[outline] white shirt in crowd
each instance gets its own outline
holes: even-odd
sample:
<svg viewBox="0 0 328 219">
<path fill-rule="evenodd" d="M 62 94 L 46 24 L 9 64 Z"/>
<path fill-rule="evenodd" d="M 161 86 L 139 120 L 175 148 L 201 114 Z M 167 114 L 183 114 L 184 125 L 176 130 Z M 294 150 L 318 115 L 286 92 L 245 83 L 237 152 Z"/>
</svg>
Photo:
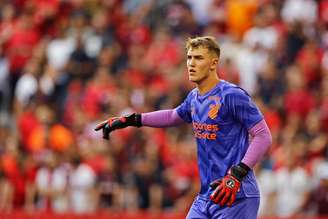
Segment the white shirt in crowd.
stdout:
<svg viewBox="0 0 328 219">
<path fill-rule="evenodd" d="M 94 211 L 96 206 L 94 205 L 96 204 L 93 200 L 93 195 L 92 191 L 94 188 L 96 181 L 96 175 L 92 168 L 88 165 L 82 163 L 74 170 L 72 172 L 69 179 L 70 183 L 70 199 L 72 211 L 76 213 L 83 213 L 92 212 Z"/>
</svg>

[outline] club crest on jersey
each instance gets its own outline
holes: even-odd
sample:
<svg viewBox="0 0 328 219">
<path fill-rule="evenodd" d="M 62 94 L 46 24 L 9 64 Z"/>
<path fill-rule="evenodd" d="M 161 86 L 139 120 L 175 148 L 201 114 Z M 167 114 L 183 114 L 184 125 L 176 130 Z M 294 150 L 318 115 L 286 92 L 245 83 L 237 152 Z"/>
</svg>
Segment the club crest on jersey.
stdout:
<svg viewBox="0 0 328 219">
<path fill-rule="evenodd" d="M 214 120 L 217 116 L 220 108 L 222 106 L 219 104 L 211 104 L 210 107 L 210 109 L 208 113 L 208 117 Z"/>
</svg>

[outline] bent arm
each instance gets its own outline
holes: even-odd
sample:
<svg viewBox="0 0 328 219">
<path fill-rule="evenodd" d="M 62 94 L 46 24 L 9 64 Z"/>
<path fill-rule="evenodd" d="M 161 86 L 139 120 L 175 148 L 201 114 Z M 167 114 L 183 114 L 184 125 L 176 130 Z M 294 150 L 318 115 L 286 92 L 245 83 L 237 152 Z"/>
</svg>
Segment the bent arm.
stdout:
<svg viewBox="0 0 328 219">
<path fill-rule="evenodd" d="M 244 157 L 242 160 L 242 163 L 246 164 L 248 167 L 253 168 L 258 161 L 260 160 L 267 150 L 272 143 L 272 137 L 269 129 L 264 119 L 263 119 L 253 127 L 249 130 L 250 135 L 253 137 Z"/>
<path fill-rule="evenodd" d="M 160 128 L 175 126 L 181 124 L 185 122 L 180 117 L 177 112 L 176 109 L 171 109 L 169 110 L 163 110 L 146 113 L 142 113 L 141 116 L 142 125 L 144 126 Z"/>
</svg>

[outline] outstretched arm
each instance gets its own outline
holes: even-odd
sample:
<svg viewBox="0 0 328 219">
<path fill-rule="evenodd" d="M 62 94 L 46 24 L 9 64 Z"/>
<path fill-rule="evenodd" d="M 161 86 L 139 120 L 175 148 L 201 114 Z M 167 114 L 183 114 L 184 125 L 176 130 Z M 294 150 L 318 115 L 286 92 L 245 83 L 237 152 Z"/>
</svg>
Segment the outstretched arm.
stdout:
<svg viewBox="0 0 328 219">
<path fill-rule="evenodd" d="M 180 117 L 177 112 L 176 109 L 171 109 L 169 110 L 163 110 L 146 113 L 142 113 L 141 116 L 142 126 L 146 126 L 159 128 L 175 126 L 181 124 L 185 122 Z"/>
<path fill-rule="evenodd" d="M 115 130 L 125 128 L 129 126 L 141 127 L 142 126 L 156 127 L 158 128 L 175 126 L 184 122 L 180 117 L 175 108 L 170 110 L 165 110 L 157 111 L 146 113 L 139 114 L 135 113 L 128 115 L 120 117 L 113 117 L 106 120 L 100 123 L 96 126 L 95 131 L 102 130 L 103 134 L 103 138 L 108 140 L 111 132 Z"/>
</svg>

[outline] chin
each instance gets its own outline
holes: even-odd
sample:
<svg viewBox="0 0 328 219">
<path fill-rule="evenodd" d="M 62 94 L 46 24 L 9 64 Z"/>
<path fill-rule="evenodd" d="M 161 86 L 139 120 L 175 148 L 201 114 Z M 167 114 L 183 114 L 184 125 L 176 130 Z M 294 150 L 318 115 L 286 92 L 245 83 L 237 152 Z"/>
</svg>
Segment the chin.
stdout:
<svg viewBox="0 0 328 219">
<path fill-rule="evenodd" d="M 189 81 L 196 83 L 200 80 L 197 80 L 197 78 L 191 77 L 190 78 L 189 76 Z"/>
</svg>

